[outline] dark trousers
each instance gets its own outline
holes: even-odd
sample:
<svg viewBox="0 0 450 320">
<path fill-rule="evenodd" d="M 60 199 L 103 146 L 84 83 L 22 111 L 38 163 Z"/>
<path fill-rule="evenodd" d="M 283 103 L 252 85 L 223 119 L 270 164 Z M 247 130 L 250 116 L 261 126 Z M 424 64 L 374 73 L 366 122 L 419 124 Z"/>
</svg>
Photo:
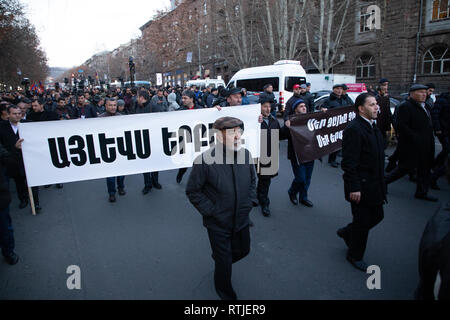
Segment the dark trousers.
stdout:
<svg viewBox="0 0 450 320">
<path fill-rule="evenodd" d="M 152 188 L 152 183 L 158 183 L 159 173 L 160 172 L 153 172 L 151 173 L 144 173 L 144 179 L 145 187 Z"/>
<path fill-rule="evenodd" d="M 270 186 L 272 178 L 272 176 L 262 175 L 258 175 L 257 193 L 257 197 L 260 205 L 261 207 L 265 207 L 270 205 L 270 200 L 268 196 Z"/>
<path fill-rule="evenodd" d="M 232 264 L 239 261 L 248 255 L 250 251 L 250 238 L 249 225 L 245 229 L 233 234 L 223 233 L 207 229 L 212 251 L 212 256 L 215 262 L 215 268 L 214 277 L 215 287 L 218 294 L 223 300 L 236 300 L 236 295 L 231 284 L 232 270 Z"/>
<path fill-rule="evenodd" d="M 0 245 L 3 257 L 9 257 L 14 251 L 15 244 L 14 239 L 13 229 L 12 222 L 9 212 L 9 206 L 0 211 Z"/>
<path fill-rule="evenodd" d="M 329 155 L 328 162 L 330 163 L 336 161 L 337 157 L 339 153 L 339 151 L 332 153 Z"/>
<path fill-rule="evenodd" d="M 344 238 L 349 247 L 349 255 L 357 261 L 362 260 L 366 249 L 369 231 L 381 222 L 384 217 L 383 205 L 375 206 L 369 206 L 359 205 L 352 203 L 351 208 L 353 217 L 353 221 L 348 226 L 344 228 Z"/>
<path fill-rule="evenodd" d="M 184 175 L 188 170 L 188 168 L 181 168 L 180 170 L 179 168 L 178 175 L 180 175 L 182 178 Z"/>
<path fill-rule="evenodd" d="M 419 163 L 417 170 L 417 179 L 416 196 L 425 196 L 428 192 L 431 180 L 431 168 L 425 164 Z M 414 170 L 405 169 L 398 166 L 390 173 L 385 177 L 386 184 L 389 184 L 403 177 L 407 174 L 413 174 Z"/>
<path fill-rule="evenodd" d="M 23 176 L 13 177 L 16 185 L 17 194 L 18 194 L 19 201 L 23 201 L 28 202 L 29 197 L 28 192 L 28 188 L 26 180 L 27 179 Z M 39 187 L 32 187 L 32 192 L 34 200 L 35 205 L 39 205 Z"/>
<path fill-rule="evenodd" d="M 386 131 L 382 130 L 380 130 L 380 131 L 382 135 L 384 146 L 384 150 L 386 150 L 388 146 L 388 140 Z"/>
<path fill-rule="evenodd" d="M 117 188 L 120 189 L 124 189 L 124 182 L 125 176 L 121 176 L 117 177 L 111 177 L 106 179 L 107 181 L 107 186 L 109 195 L 115 195 L 117 190 L 116 189 L 116 179 L 117 181 Z"/>
<path fill-rule="evenodd" d="M 294 179 L 289 190 L 290 195 L 295 195 L 299 194 L 300 201 L 308 200 L 308 192 L 310 185 L 313 171 L 314 167 L 314 161 L 309 162 L 300 164 L 295 160 L 291 160 L 291 164 L 294 175 Z"/>
<path fill-rule="evenodd" d="M 389 162 L 397 163 L 399 160 L 399 154 L 398 147 L 397 147 L 393 154 L 389 157 Z"/>
<path fill-rule="evenodd" d="M 439 168 L 445 165 L 445 160 L 448 155 L 450 151 L 450 146 L 449 137 L 447 137 L 440 135 L 442 136 L 438 136 L 438 138 L 442 146 L 442 150 L 436 158 L 435 161 L 434 166 L 435 168 Z"/>
</svg>

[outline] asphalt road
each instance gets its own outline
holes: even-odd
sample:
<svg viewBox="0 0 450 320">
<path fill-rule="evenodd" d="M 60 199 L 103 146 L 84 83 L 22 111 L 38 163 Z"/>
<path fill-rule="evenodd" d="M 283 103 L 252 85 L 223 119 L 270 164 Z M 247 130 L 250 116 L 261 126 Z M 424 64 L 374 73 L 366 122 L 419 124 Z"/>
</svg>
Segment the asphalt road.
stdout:
<svg viewBox="0 0 450 320">
<path fill-rule="evenodd" d="M 32 217 L 29 207 L 19 211 L 15 193 L 11 209 L 16 238 L 16 251 L 21 257 L 20 263 L 13 267 L 0 260 L 0 299 L 138 299 L 213 300 L 218 299 L 213 286 L 213 262 L 206 230 L 202 225 L 201 215 L 190 205 L 185 194 L 187 175 L 181 185 L 175 183 L 176 170 L 159 174 L 163 190 L 154 190 L 146 196 L 142 196 L 143 175 L 125 177 L 127 195 L 114 204 L 109 204 L 105 180 L 99 180 L 66 184 L 63 189 L 41 189 L 42 214 Z M 415 185 L 405 178 L 390 186 L 384 221 L 370 233 L 365 259 L 369 265 L 378 265 L 381 269 L 381 290 L 368 290 L 366 284 L 369 275 L 356 270 L 345 259 L 346 247 L 335 231 L 351 221 L 350 205 L 344 200 L 342 171 L 316 161 L 309 198 L 316 205 L 312 208 L 291 205 L 286 192 L 293 178 L 290 165 L 286 158 L 286 143 L 282 142 L 280 175 L 273 180 L 270 192 L 272 217 L 266 219 L 256 207 L 250 215 L 255 224 L 251 231 L 251 255 L 233 266 L 233 284 L 240 300 L 253 300 L 378 299 L 411 299 L 418 282 L 418 244 L 427 221 L 434 213 L 439 204 L 413 199 Z M 81 270 L 81 290 L 68 290 L 66 267 L 77 264 Z M 442 190 L 430 192 L 444 202 L 450 201 L 450 188 L 442 178 L 439 182 Z"/>
</svg>

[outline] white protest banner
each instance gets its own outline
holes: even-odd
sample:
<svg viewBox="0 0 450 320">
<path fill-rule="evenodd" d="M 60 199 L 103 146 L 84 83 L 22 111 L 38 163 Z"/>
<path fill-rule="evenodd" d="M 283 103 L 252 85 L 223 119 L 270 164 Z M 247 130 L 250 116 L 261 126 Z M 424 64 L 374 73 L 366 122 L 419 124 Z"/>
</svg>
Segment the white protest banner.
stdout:
<svg viewBox="0 0 450 320">
<path fill-rule="evenodd" d="M 22 147 L 23 157 L 29 187 L 128 175 L 192 167 L 194 159 L 203 152 L 209 149 L 211 141 L 214 137 L 213 123 L 219 118 L 227 116 L 238 118 L 244 122 L 243 146 L 249 150 L 254 158 L 260 157 L 260 126 L 258 119 L 260 112 L 260 105 L 226 107 L 219 111 L 214 108 L 158 113 L 78 120 L 58 121 L 31 123 L 21 123 L 19 129 L 20 136 L 24 141 Z"/>
</svg>

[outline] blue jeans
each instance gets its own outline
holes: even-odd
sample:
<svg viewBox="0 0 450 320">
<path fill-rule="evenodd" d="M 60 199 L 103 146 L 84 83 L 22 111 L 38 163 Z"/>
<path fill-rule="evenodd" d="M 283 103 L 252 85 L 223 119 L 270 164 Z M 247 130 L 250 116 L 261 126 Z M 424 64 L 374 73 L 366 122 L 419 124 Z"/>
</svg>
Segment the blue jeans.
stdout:
<svg viewBox="0 0 450 320">
<path fill-rule="evenodd" d="M 119 176 L 121 177 L 113 177 L 107 178 L 107 183 L 108 191 L 109 195 L 115 195 L 117 190 L 116 189 L 116 178 L 117 180 L 117 185 L 118 189 L 124 189 L 124 181 L 125 177 L 123 176 Z"/>
<path fill-rule="evenodd" d="M 300 164 L 295 159 L 291 161 L 292 168 L 294 175 L 294 179 L 290 188 L 289 191 L 290 194 L 295 195 L 299 194 L 299 201 L 308 200 L 308 191 L 311 181 L 311 179 L 314 167 L 314 161 L 309 162 Z"/>
<path fill-rule="evenodd" d="M 9 212 L 9 206 L 8 206 L 0 211 L 0 245 L 3 257 L 8 257 L 14 253 L 14 249 L 15 245 L 14 239 L 13 228 L 11 218 Z"/>
</svg>

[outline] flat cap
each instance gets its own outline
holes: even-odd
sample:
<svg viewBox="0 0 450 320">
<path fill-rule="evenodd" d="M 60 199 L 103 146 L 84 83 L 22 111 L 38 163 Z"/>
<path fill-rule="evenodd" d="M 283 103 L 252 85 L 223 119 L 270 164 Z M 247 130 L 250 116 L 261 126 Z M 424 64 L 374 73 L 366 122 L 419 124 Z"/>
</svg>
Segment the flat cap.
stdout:
<svg viewBox="0 0 450 320">
<path fill-rule="evenodd" d="M 413 84 L 410 88 L 409 92 L 417 91 L 418 90 L 428 90 L 428 87 L 424 85 L 420 84 Z"/>
<path fill-rule="evenodd" d="M 244 129 L 244 123 L 239 119 L 232 117 L 224 117 L 217 119 L 214 124 L 213 128 L 217 130 L 223 130 L 232 129 L 238 127 L 240 127 L 243 131 Z"/>
<path fill-rule="evenodd" d="M 333 89 L 338 88 L 338 87 L 343 88 L 343 84 L 337 84 L 333 86 Z"/>
<path fill-rule="evenodd" d="M 389 80 L 385 78 L 381 78 L 379 81 L 379 84 L 388 83 L 389 81 Z"/>
<path fill-rule="evenodd" d="M 305 84 L 303 84 L 299 86 L 303 89 L 306 89 L 307 87 L 307 85 Z"/>
<path fill-rule="evenodd" d="M 228 89 L 227 97 L 228 97 L 235 94 L 239 94 L 243 95 L 242 89 L 240 88 L 233 88 L 229 90 Z"/>
<path fill-rule="evenodd" d="M 344 91 L 348 90 L 348 88 L 346 84 L 343 84 L 342 86 Z"/>
<path fill-rule="evenodd" d="M 117 100 L 117 105 L 120 106 L 124 106 L 125 105 L 125 101 L 121 99 Z"/>
</svg>

